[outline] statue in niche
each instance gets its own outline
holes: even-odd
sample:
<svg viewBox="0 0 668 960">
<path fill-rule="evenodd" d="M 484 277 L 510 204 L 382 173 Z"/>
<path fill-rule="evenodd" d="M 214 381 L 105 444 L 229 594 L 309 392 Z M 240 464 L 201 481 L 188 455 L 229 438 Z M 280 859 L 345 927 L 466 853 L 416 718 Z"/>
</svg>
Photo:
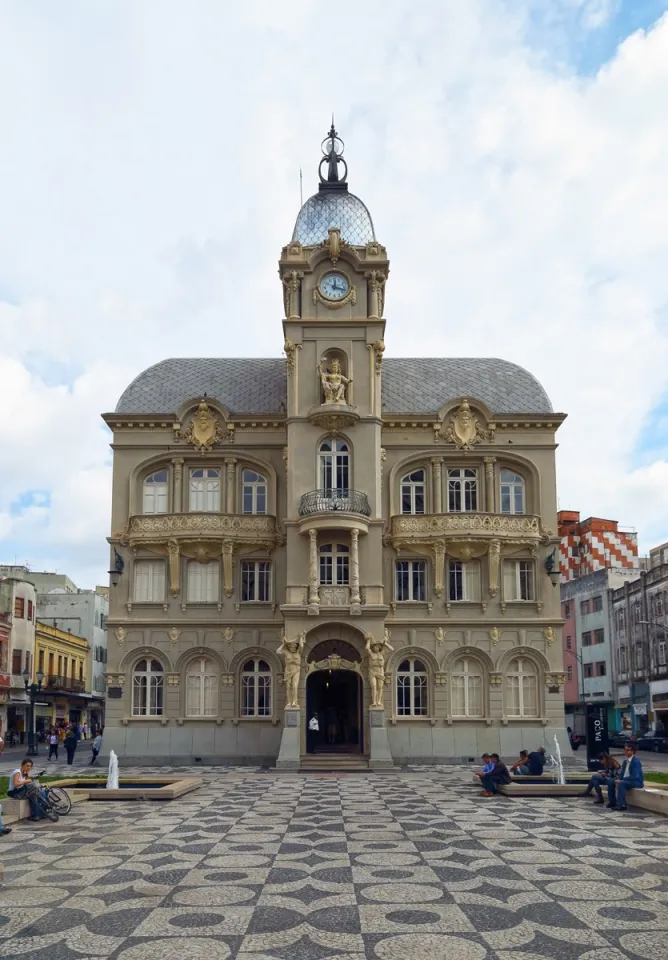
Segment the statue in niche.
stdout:
<svg viewBox="0 0 668 960">
<path fill-rule="evenodd" d="M 324 397 L 324 404 L 344 404 L 347 402 L 346 395 L 347 387 L 353 381 L 342 374 L 339 360 L 335 358 L 331 361 L 331 372 L 325 371 L 324 366 L 326 361 L 323 357 L 318 364 L 318 372 L 320 376 Z"/>
<path fill-rule="evenodd" d="M 283 636 L 277 652 L 284 660 L 284 680 L 286 687 L 286 707 L 298 707 L 298 692 L 301 669 L 301 656 L 305 643 L 306 635 L 305 631 L 298 635 L 297 639 L 289 641 Z"/>
<path fill-rule="evenodd" d="M 366 651 L 368 659 L 368 671 L 371 693 L 371 707 L 383 708 L 383 696 L 385 677 L 385 653 L 390 652 L 394 649 L 389 643 L 389 632 L 386 628 L 382 641 L 374 640 L 373 634 L 369 633 L 365 634 L 366 644 Z"/>
</svg>

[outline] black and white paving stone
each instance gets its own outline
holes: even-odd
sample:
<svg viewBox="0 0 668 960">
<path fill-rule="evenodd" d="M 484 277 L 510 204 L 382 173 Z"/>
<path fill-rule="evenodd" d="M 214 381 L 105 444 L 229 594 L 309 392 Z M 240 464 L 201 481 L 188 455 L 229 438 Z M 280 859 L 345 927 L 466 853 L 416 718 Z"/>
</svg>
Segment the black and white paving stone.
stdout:
<svg viewBox="0 0 668 960">
<path fill-rule="evenodd" d="M 368 960 L 611 960 L 668 958 L 668 823 L 650 814 L 611 812 L 578 799 L 484 799 L 470 783 L 469 769 L 443 766 L 390 774 L 313 775 L 279 774 L 242 769 L 208 768 L 199 771 L 205 787 L 174 802 L 94 802 L 77 804 L 57 825 L 21 823 L 0 844 L 6 880 L 0 890 L 0 958 L 144 960 Z"/>
</svg>

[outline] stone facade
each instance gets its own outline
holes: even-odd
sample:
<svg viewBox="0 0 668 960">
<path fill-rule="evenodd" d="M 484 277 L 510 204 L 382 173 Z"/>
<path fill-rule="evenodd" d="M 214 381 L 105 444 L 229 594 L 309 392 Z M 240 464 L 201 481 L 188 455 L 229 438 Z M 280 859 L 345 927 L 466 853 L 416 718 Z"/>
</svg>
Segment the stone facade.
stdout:
<svg viewBox="0 0 668 960">
<path fill-rule="evenodd" d="M 539 384 L 522 368 L 497 360 L 386 360 L 384 305 L 389 262 L 365 207 L 338 177 L 336 139 L 329 138 L 319 193 L 305 204 L 279 262 L 284 308 L 285 360 L 169 360 L 146 371 L 125 391 L 115 413 L 104 416 L 114 435 L 113 509 L 110 540 L 112 571 L 105 746 L 128 758 L 296 764 L 308 750 L 357 752 L 379 767 L 394 762 L 477 756 L 485 749 L 511 754 L 559 736 L 565 753 L 560 597 L 545 569 L 557 546 L 554 435 L 561 422 Z M 315 713 L 319 730 L 306 730 Z"/>
</svg>

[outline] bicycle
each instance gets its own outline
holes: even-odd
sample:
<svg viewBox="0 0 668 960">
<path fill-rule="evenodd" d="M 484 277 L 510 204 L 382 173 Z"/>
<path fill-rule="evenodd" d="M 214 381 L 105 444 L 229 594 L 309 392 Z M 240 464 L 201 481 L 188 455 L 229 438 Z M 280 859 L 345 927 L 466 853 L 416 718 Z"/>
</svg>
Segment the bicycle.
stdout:
<svg viewBox="0 0 668 960">
<path fill-rule="evenodd" d="M 37 802 L 45 816 L 53 822 L 58 822 L 60 816 L 66 815 L 70 812 L 72 804 L 71 798 L 65 789 L 60 787 L 51 787 L 47 785 L 43 785 L 39 783 L 39 778 L 44 775 L 47 771 L 42 771 L 33 778 L 33 781 L 39 789 L 40 793 L 36 796 Z"/>
</svg>

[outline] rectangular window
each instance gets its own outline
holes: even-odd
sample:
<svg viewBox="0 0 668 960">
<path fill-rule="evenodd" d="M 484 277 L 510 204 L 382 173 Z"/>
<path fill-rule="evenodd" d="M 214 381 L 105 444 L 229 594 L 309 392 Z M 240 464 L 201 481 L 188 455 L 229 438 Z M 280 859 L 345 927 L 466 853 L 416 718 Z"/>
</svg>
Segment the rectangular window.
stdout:
<svg viewBox="0 0 668 960">
<path fill-rule="evenodd" d="M 594 675 L 594 664 L 584 664 L 584 674 L 585 678 L 592 678 Z"/>
<path fill-rule="evenodd" d="M 599 628 L 594 631 L 594 641 L 592 641 L 596 644 L 600 644 L 605 642 L 605 634 L 603 628 Z"/>
<path fill-rule="evenodd" d="M 267 561 L 261 561 L 243 560 L 241 566 L 242 594 L 241 598 L 243 602 L 268 602 L 271 598 L 271 563 Z"/>
<path fill-rule="evenodd" d="M 79 662 L 79 681 L 83 681 L 84 677 L 84 668 L 83 663 Z"/>
<path fill-rule="evenodd" d="M 319 566 L 319 581 L 321 585 L 332 585 L 341 586 L 349 584 L 349 551 L 346 545 L 329 544 L 320 547 Z"/>
<path fill-rule="evenodd" d="M 165 599 L 165 565 L 163 561 L 139 560 L 135 564 L 134 587 L 134 603 L 149 602 L 162 603 Z"/>
<path fill-rule="evenodd" d="M 658 665 L 666 667 L 666 640 L 661 640 L 658 644 Z"/>
<path fill-rule="evenodd" d="M 509 601 L 530 601 L 535 599 L 534 588 L 534 568 L 533 561 L 526 560 L 504 561 L 504 600 Z"/>
<path fill-rule="evenodd" d="M 29 673 L 32 677 L 32 655 L 29 651 L 25 651 L 25 666 Z"/>
<path fill-rule="evenodd" d="M 619 670 L 621 674 L 626 674 L 628 670 L 628 657 L 627 650 L 626 646 L 621 646 L 618 653 L 619 661 Z"/>
<path fill-rule="evenodd" d="M 24 618 L 25 614 L 25 603 L 24 598 L 20 597 L 15 597 L 14 604 L 14 618 Z"/>
<path fill-rule="evenodd" d="M 62 662 L 63 658 L 59 654 L 58 659 L 58 676 L 62 676 L 63 675 Z"/>
<path fill-rule="evenodd" d="M 567 679 L 572 682 L 573 676 L 573 668 L 570 664 L 567 668 Z"/>
<path fill-rule="evenodd" d="M 44 672 L 45 654 L 45 649 L 40 649 L 38 653 L 38 669 Z"/>
<path fill-rule="evenodd" d="M 480 567 L 478 562 L 463 563 L 455 561 L 448 561 L 448 596 L 450 601 L 480 601 Z"/>
<path fill-rule="evenodd" d="M 625 632 L 625 610 L 621 609 L 617 611 L 617 628 L 619 633 L 622 634 Z"/>
<path fill-rule="evenodd" d="M 33 620 L 33 613 L 34 613 L 32 600 L 28 600 L 28 608 L 27 619 L 32 622 Z"/>
<path fill-rule="evenodd" d="M 591 600 L 587 599 L 580 602 L 580 611 L 581 615 L 587 615 L 590 611 L 590 601 Z"/>
<path fill-rule="evenodd" d="M 396 561 L 396 599 L 401 602 L 408 601 L 424 601 L 426 597 L 425 583 L 426 577 L 426 562 L 419 560 L 414 561 Z"/>
<path fill-rule="evenodd" d="M 189 507 L 191 512 L 218 512 L 220 508 L 220 492 L 221 488 L 220 475 L 220 469 L 192 469 L 190 476 Z"/>
<path fill-rule="evenodd" d="M 218 560 L 207 563 L 200 563 L 196 561 L 189 561 L 187 571 L 187 598 L 190 603 L 214 603 L 219 601 L 219 587 L 220 577 Z"/>
<path fill-rule="evenodd" d="M 602 677 L 606 676 L 607 671 L 605 662 L 598 662 L 596 665 L 596 670 L 597 676 Z"/>
<path fill-rule="evenodd" d="M 14 650 L 12 654 L 12 675 L 20 675 L 22 672 L 22 651 L 18 650 Z"/>
<path fill-rule="evenodd" d="M 76 677 L 76 659 L 72 658 L 71 661 L 71 679 L 75 679 Z"/>
<path fill-rule="evenodd" d="M 567 649 L 572 649 L 572 637 L 567 635 L 566 642 Z"/>
<path fill-rule="evenodd" d="M 564 618 L 566 619 L 570 617 L 570 602 L 566 602 L 564 605 Z"/>
<path fill-rule="evenodd" d="M 54 666 L 55 656 L 53 652 L 49 652 L 48 671 L 48 675 L 54 675 Z"/>
<path fill-rule="evenodd" d="M 600 612 L 602 609 L 602 595 L 598 595 L 593 598 L 592 603 L 594 613 L 595 612 Z"/>
<path fill-rule="evenodd" d="M 473 469 L 448 469 L 448 512 L 472 512 L 477 511 L 477 472 Z"/>
<path fill-rule="evenodd" d="M 592 636 L 591 631 L 587 631 L 582 634 L 582 646 L 591 646 L 592 642 Z"/>
</svg>

